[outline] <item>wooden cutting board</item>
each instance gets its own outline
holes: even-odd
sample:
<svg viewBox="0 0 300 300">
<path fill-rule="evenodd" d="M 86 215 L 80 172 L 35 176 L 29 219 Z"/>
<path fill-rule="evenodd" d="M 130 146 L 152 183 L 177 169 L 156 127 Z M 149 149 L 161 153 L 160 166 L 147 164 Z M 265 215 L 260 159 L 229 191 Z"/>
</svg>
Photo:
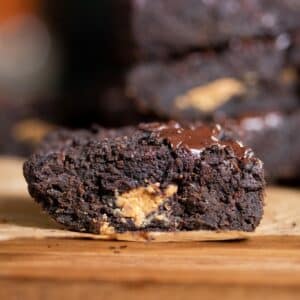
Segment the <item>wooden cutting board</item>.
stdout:
<svg viewBox="0 0 300 300">
<path fill-rule="evenodd" d="M 75 233 L 63 230 L 42 213 L 39 208 L 28 196 L 20 168 L 21 162 L 5 158 L 4 163 L 0 159 L 0 240 L 0 299 L 120 299 L 186 299 L 193 298 L 218 299 L 226 297 L 232 299 L 300 299 L 300 190 L 274 187 L 267 188 L 265 216 L 257 231 L 245 240 L 221 242 L 145 243 L 93 240 L 88 236 L 83 239 Z"/>
</svg>

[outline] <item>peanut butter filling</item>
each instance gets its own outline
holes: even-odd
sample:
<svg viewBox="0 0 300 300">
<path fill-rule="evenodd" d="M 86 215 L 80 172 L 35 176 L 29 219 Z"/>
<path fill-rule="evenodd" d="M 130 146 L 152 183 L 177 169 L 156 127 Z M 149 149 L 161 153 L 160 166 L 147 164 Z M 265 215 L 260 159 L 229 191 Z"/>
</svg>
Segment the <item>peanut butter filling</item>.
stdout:
<svg viewBox="0 0 300 300">
<path fill-rule="evenodd" d="M 100 234 L 109 234 L 107 235 L 115 233 L 115 231 L 114 227 L 110 225 L 107 221 L 105 221 L 101 223 L 100 226 Z"/>
<path fill-rule="evenodd" d="M 188 92 L 183 95 L 179 96 L 175 99 L 175 106 L 179 109 L 184 110 L 182 109 L 193 108 L 206 112 L 210 112 L 220 106 L 234 96 L 242 95 L 246 92 L 246 88 L 243 83 L 233 78 L 221 78 L 204 85 L 190 89 Z"/>
<path fill-rule="evenodd" d="M 131 218 L 136 226 L 140 227 L 144 225 L 147 220 L 147 216 L 151 213 L 157 210 L 159 206 L 163 203 L 170 197 L 174 195 L 177 191 L 177 186 L 172 184 L 167 187 L 164 191 L 160 191 L 159 184 L 153 184 L 146 187 L 140 187 L 127 192 L 117 196 L 116 204 L 120 209 L 120 213 L 122 217 Z"/>
<path fill-rule="evenodd" d="M 46 122 L 36 119 L 27 119 L 19 122 L 13 127 L 12 132 L 13 135 L 17 140 L 22 141 L 34 143 L 38 143 L 44 136 L 52 130 L 54 129 L 54 126 Z"/>
</svg>

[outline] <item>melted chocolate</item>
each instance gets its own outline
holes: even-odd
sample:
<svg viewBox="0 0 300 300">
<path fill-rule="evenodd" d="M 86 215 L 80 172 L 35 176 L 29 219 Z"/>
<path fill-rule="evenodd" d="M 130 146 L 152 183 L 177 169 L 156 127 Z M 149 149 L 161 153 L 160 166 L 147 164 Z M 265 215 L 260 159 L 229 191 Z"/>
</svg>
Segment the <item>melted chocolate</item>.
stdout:
<svg viewBox="0 0 300 300">
<path fill-rule="evenodd" d="M 240 143 L 236 141 L 232 140 L 222 140 L 222 129 L 219 125 L 215 126 L 211 126 L 200 124 L 200 123 L 183 127 L 183 126 L 176 122 L 172 121 L 166 124 L 158 123 L 154 123 L 148 124 L 143 126 L 142 129 L 149 131 L 157 132 L 159 137 L 168 140 L 172 147 L 175 148 L 184 147 L 191 151 L 194 154 L 199 154 L 206 148 L 213 145 L 217 145 L 223 147 L 228 146 L 232 148 L 236 155 L 241 158 L 251 155 L 249 151 Z"/>
</svg>

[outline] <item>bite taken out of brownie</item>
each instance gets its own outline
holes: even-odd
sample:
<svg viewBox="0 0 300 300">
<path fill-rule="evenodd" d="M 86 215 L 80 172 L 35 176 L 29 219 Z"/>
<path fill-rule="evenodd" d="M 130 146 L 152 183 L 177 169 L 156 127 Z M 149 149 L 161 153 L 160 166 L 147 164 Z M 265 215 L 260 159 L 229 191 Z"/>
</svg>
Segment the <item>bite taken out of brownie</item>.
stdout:
<svg viewBox="0 0 300 300">
<path fill-rule="evenodd" d="M 72 230 L 106 235 L 131 231 L 140 232 L 169 232 L 203 230 L 216 231 L 253 231 L 259 223 L 263 215 L 264 175 L 262 162 L 254 156 L 253 152 L 237 141 L 231 139 L 219 125 L 187 124 L 183 125 L 172 121 L 168 123 L 155 123 L 141 124 L 135 128 L 108 134 L 96 132 L 64 132 L 63 136 L 57 133 L 57 142 L 54 134 L 24 165 L 24 174 L 32 197 L 58 222 Z"/>
</svg>

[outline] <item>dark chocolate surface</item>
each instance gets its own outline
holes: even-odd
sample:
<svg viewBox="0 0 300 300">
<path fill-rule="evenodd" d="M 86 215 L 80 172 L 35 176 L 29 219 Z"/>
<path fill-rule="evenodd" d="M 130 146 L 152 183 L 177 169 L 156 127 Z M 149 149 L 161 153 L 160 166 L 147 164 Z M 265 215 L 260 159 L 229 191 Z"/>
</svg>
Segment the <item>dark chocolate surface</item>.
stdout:
<svg viewBox="0 0 300 300">
<path fill-rule="evenodd" d="M 189 149 L 193 153 L 198 155 L 207 147 L 214 145 L 214 144 L 223 147 L 230 145 L 233 150 L 234 150 L 235 154 L 241 158 L 245 157 L 251 153 L 245 150 L 247 150 L 240 142 L 234 141 L 230 141 L 223 138 L 224 133 L 219 125 L 212 126 L 199 123 L 190 124 L 185 126 L 181 125 L 177 122 L 172 121 L 166 124 L 154 123 L 147 125 L 141 127 L 145 130 L 148 130 L 157 133 L 159 137 L 168 140 L 172 147 L 176 149 L 182 147 Z"/>
</svg>

